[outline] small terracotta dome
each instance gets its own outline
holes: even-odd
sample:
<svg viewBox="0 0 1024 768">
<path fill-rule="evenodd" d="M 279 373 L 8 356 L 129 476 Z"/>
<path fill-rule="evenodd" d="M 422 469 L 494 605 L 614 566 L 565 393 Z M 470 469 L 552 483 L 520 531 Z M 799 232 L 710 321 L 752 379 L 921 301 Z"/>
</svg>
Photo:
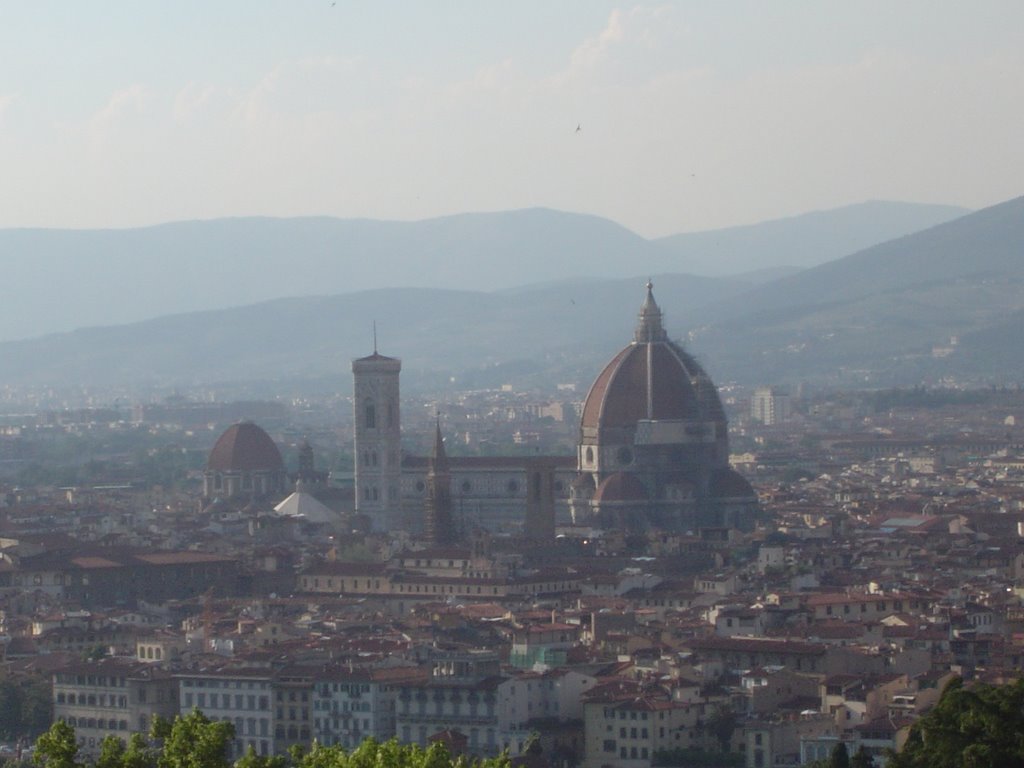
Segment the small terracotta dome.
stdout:
<svg viewBox="0 0 1024 768">
<path fill-rule="evenodd" d="M 230 426 L 218 439 L 210 453 L 207 465 L 208 470 L 228 472 L 284 471 L 285 467 L 279 450 L 274 442 L 264 430 L 252 422 L 243 421 Z"/>
<path fill-rule="evenodd" d="M 593 498 L 594 503 L 645 501 L 649 498 L 646 488 L 636 475 L 626 472 L 616 472 L 603 480 L 597 488 Z"/>
</svg>

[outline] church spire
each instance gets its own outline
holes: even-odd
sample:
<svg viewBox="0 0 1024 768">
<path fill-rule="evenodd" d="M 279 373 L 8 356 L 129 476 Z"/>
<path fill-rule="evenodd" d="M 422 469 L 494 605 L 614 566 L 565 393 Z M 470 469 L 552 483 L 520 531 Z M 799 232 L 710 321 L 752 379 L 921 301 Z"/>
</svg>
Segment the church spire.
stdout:
<svg viewBox="0 0 1024 768">
<path fill-rule="evenodd" d="M 440 428 L 439 413 L 436 418 L 436 422 L 434 442 L 430 462 L 431 470 L 435 473 L 448 472 L 448 461 L 444 445 L 443 437 Z"/>
<path fill-rule="evenodd" d="M 434 546 L 452 544 L 457 540 L 458 536 L 454 526 L 449 465 L 440 428 L 439 415 L 436 422 L 434 442 L 426 479 L 427 489 L 425 525 L 424 525 L 426 537 Z"/>
<path fill-rule="evenodd" d="M 637 343 L 646 343 L 667 340 L 667 335 L 662 324 L 662 313 L 653 296 L 653 284 L 650 278 L 646 284 L 647 293 L 639 313 L 637 326 L 635 332 L 634 338 Z"/>
</svg>

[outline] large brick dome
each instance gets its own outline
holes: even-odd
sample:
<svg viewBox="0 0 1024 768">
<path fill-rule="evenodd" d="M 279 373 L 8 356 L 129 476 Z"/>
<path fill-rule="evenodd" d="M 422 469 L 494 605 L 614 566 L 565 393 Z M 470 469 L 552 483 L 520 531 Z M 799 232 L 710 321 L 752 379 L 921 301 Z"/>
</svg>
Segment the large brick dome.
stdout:
<svg viewBox="0 0 1024 768">
<path fill-rule="evenodd" d="M 653 296 L 652 286 L 649 282 L 633 341 L 614 357 L 603 369 L 590 388 L 582 410 L 581 435 L 585 444 L 613 441 L 633 443 L 637 440 L 643 441 L 643 434 L 654 423 L 672 424 L 674 432 L 684 429 L 689 437 L 699 437 L 696 431 L 714 423 L 720 439 L 724 441 L 726 417 L 715 386 L 708 375 L 692 356 L 670 340 L 662 324 L 662 314 Z"/>
<path fill-rule="evenodd" d="M 749 526 L 757 500 L 749 484 L 729 468 L 727 421 L 717 390 L 707 373 L 690 354 L 669 339 L 649 281 L 632 342 L 614 357 L 596 378 L 587 395 L 581 414 L 577 480 L 571 485 L 571 504 L 574 520 L 630 528 L 665 527 L 687 530 L 725 525 Z"/>
<path fill-rule="evenodd" d="M 725 421 L 725 415 L 716 390 L 707 374 L 692 357 L 676 345 L 666 339 L 643 344 L 634 343 L 626 347 L 607 364 L 593 384 L 584 403 L 581 423 L 582 429 L 596 433 L 611 428 L 634 428 L 639 420 L 692 420 Z"/>
</svg>

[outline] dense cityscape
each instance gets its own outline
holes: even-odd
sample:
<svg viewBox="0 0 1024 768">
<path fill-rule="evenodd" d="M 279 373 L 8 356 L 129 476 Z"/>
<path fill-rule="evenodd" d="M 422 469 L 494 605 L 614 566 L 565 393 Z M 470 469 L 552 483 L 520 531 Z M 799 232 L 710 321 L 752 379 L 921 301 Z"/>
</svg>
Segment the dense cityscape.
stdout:
<svg viewBox="0 0 1024 768">
<path fill-rule="evenodd" d="M 0 432 L 0 583 L 4 669 L 0 730 L 8 758 L 28 759 L 34 737 L 55 721 L 73 726 L 82 756 L 97 756 L 105 737 L 148 733 L 155 722 L 194 711 L 232 726 L 230 757 L 279 755 L 316 744 L 354 749 L 367 738 L 425 747 L 439 741 L 454 755 L 510 758 L 530 766 L 799 765 L 829 759 L 840 745 L 861 760 L 883 765 L 954 679 L 1000 684 L 1016 679 L 1024 659 L 1024 451 L 1015 425 L 1024 405 L 1020 390 L 945 388 L 854 392 L 714 385 L 699 364 L 670 338 L 649 282 L 632 339 L 584 389 L 568 383 L 545 392 L 502 388 L 442 398 L 401 394 L 401 361 L 377 352 L 353 361 L 350 393 L 328 397 L 226 402 L 178 395 L 157 402 L 50 408 L 10 390 Z"/>
<path fill-rule="evenodd" d="M 814 2 L 577 0 L 497 2 L 186 0 L 172 3 L 4 3 L 0 24 L 0 280 L 0 768 L 1018 768 L 1024 765 L 1024 357 L 1024 3 L 1015 0 Z"/>
</svg>

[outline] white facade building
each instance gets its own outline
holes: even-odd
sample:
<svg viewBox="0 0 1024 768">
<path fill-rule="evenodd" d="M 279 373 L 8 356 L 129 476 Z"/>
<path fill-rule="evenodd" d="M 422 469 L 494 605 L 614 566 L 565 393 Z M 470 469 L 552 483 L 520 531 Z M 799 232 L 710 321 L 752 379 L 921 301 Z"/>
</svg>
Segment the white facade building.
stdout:
<svg viewBox="0 0 1024 768">
<path fill-rule="evenodd" d="M 231 747 L 233 760 L 241 757 L 250 746 L 261 756 L 275 754 L 273 710 L 271 706 L 273 682 L 270 670 L 237 669 L 239 670 L 202 672 L 179 675 L 180 692 L 179 697 L 181 715 L 187 715 L 196 707 L 212 720 L 232 723 L 236 731 Z"/>
</svg>

